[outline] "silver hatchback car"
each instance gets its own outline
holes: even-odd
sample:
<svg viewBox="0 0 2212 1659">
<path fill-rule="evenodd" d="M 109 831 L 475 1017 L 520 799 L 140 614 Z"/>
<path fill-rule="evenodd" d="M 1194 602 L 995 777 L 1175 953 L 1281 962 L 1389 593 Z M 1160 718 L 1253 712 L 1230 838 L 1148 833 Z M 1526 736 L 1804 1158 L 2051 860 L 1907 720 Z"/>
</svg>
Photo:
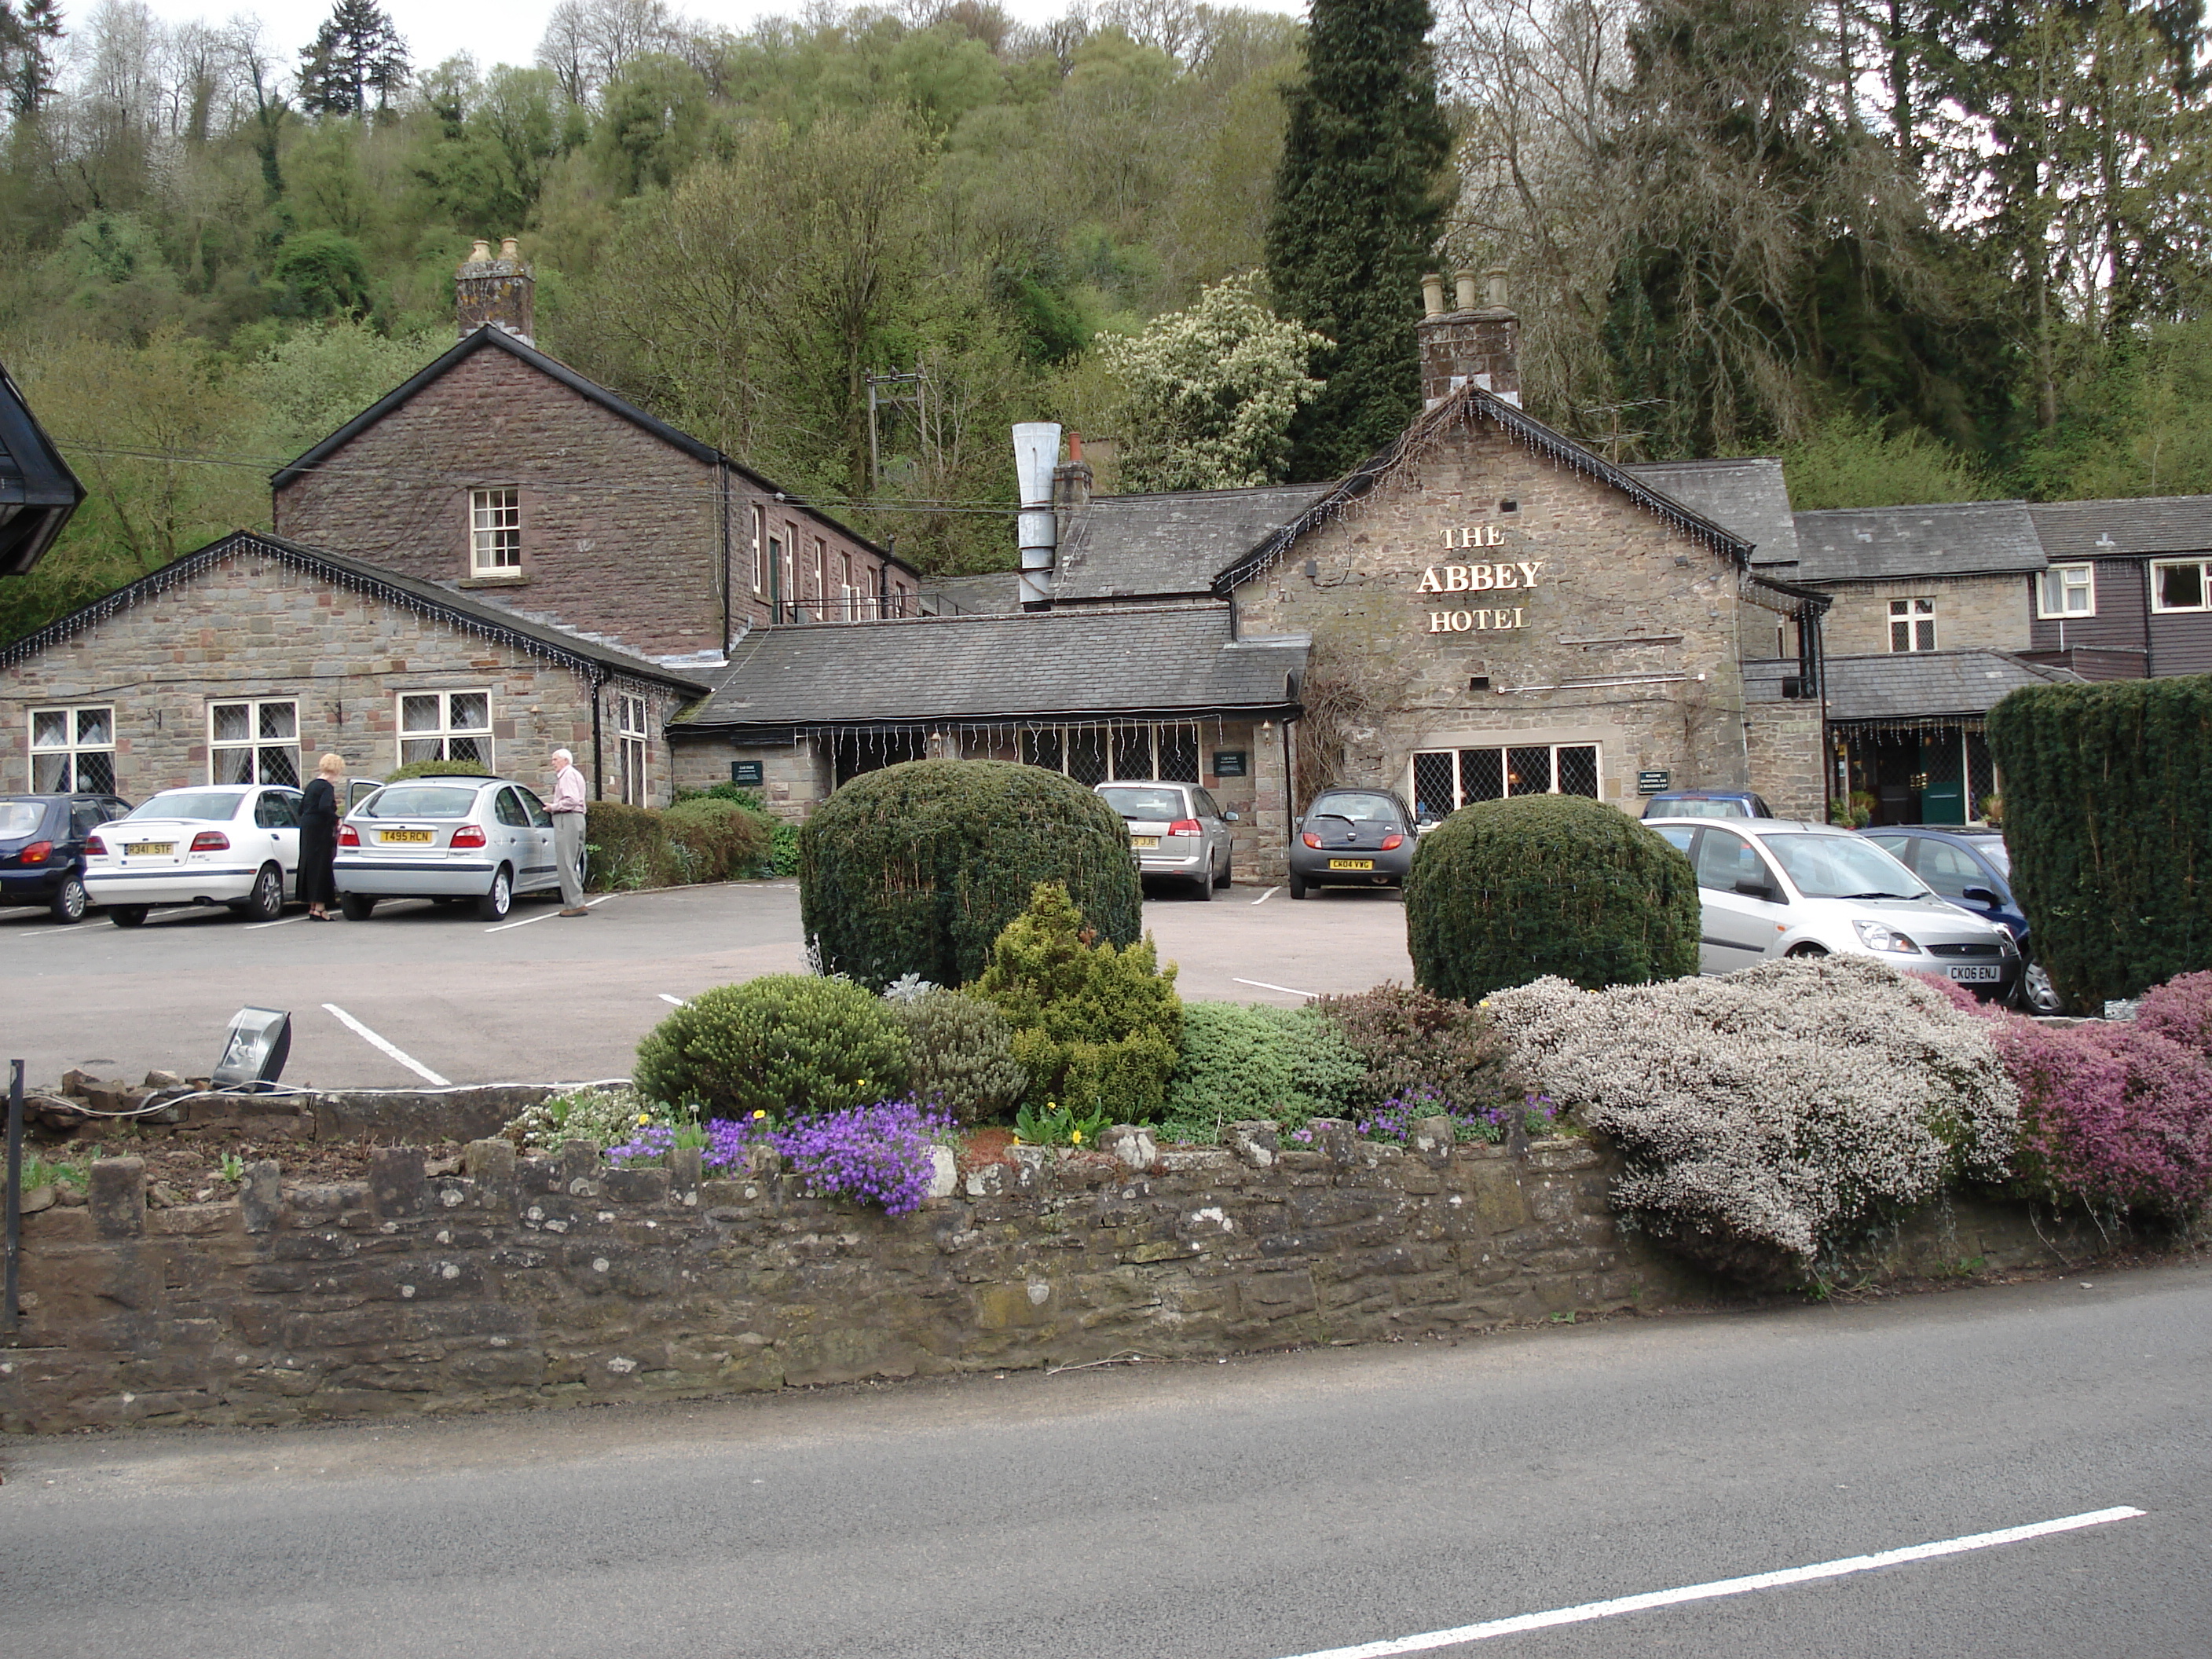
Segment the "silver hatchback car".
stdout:
<svg viewBox="0 0 2212 1659">
<path fill-rule="evenodd" d="M 1140 876 L 1182 878 L 1194 883 L 1199 898 L 1212 899 L 1215 887 L 1229 886 L 1231 878 L 1231 838 L 1238 814 L 1223 811 L 1207 791 L 1195 783 L 1157 780 L 1113 780 L 1095 786 L 1096 791 L 1125 821 Z"/>
<path fill-rule="evenodd" d="M 356 805 L 341 823 L 334 872 L 343 913 L 350 921 L 366 920 L 383 897 L 425 897 L 445 902 L 472 901 L 480 919 L 496 921 L 507 916 L 517 894 L 559 889 L 553 818 L 538 796 L 519 782 L 488 776 L 425 776 L 383 786 Z"/>
</svg>

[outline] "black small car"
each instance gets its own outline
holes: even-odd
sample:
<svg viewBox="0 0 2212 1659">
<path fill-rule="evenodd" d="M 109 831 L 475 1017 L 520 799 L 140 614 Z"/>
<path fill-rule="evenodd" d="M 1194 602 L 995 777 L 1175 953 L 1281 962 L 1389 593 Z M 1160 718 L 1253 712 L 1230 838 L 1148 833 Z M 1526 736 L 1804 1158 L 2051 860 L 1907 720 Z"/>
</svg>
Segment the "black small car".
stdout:
<svg viewBox="0 0 2212 1659">
<path fill-rule="evenodd" d="M 1308 806 L 1289 851 L 1289 894 L 1292 899 L 1304 899 L 1312 887 L 1327 884 L 1402 887 L 1417 839 L 1413 815 L 1400 796 L 1385 790 L 1346 787 L 1325 790 Z"/>
<path fill-rule="evenodd" d="M 85 841 L 101 825 L 130 811 L 130 802 L 103 793 L 23 793 L 0 794 L 0 906 L 46 906 L 58 922 L 74 923 L 84 915 L 88 902 L 82 879 Z"/>
</svg>

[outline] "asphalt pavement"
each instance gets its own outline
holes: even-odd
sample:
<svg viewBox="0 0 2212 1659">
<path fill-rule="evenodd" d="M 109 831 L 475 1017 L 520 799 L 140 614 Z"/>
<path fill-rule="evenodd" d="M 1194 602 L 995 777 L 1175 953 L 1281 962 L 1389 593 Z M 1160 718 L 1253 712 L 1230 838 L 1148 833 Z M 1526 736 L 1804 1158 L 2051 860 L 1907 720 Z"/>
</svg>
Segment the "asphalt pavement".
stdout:
<svg viewBox="0 0 2212 1659">
<path fill-rule="evenodd" d="M 628 1075 L 638 1040 L 677 1003 L 702 990 L 770 972 L 805 970 L 796 886 L 788 881 L 679 889 L 599 898 L 588 920 L 560 917 L 556 901 L 521 900 L 507 922 L 484 924 L 468 908 L 413 901 L 385 904 L 367 921 L 313 924 L 295 907 L 276 922 L 252 926 L 220 909 L 157 912 L 141 929 L 117 929 L 98 911 L 74 927 L 57 927 L 40 910 L 0 909 L 0 960 L 7 963 L 0 1058 L 25 1057 L 33 1084 L 53 1084 L 70 1067 L 134 1080 L 155 1066 L 191 1076 L 213 1066 L 229 1018 L 244 1005 L 290 1011 L 295 1031 L 285 1081 L 327 1087 L 589 1079 Z M 1294 905 L 1281 890 L 1237 886 L 1206 902 L 1170 890 L 1146 899 L 1145 918 L 1185 996 L 1297 1004 L 1310 994 L 1361 990 L 1387 978 L 1410 979 L 1401 900 L 1394 890 L 1331 892 Z"/>
<path fill-rule="evenodd" d="M 1543 1656 L 2003 1656 L 2005 1659 L 2169 1659 L 2212 1651 L 2211 1267 L 2198 1266 L 1844 1305 L 1632 1320 L 1429 1344 L 789 1394 L 733 1401 L 316 1430 L 119 1435 L 0 1443 L 0 1651 L 46 1656 L 422 1659 L 494 1652 L 598 1659 L 701 1652 L 737 1659 L 1288 1659 L 1345 1650 Z M 1407 1646 L 1430 1632 L 2118 1510 L 2140 1511 L 2042 1537 L 1476 1642 Z"/>
</svg>

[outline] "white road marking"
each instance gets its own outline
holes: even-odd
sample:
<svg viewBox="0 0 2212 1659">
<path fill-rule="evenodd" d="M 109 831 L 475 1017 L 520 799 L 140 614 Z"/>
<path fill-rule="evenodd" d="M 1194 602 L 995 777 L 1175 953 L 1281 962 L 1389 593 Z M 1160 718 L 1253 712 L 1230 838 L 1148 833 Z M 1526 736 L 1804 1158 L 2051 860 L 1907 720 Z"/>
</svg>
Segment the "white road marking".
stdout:
<svg viewBox="0 0 2212 1659">
<path fill-rule="evenodd" d="M 679 1007 L 686 1006 L 686 1000 L 669 994 L 659 994 L 660 1000 Z"/>
<path fill-rule="evenodd" d="M 2007 1544 L 2142 1516 L 2145 1512 L 2131 1506 L 2118 1507 L 1999 1530 L 1808 1565 L 1525 1614 L 1466 1626 L 1297 1656 L 1295 1659 L 1386 1659 L 1531 1631 L 1595 1620 L 1656 1608 L 1833 1578 Z"/>
<path fill-rule="evenodd" d="M 58 934 L 82 933 L 88 934 L 92 932 L 82 921 L 77 923 L 31 930 L 4 935 L 9 939 L 48 936 Z"/>
<path fill-rule="evenodd" d="M 437 1087 L 451 1086 L 450 1081 L 422 1064 L 333 1003 L 324 1003 L 325 1009 L 372 1046 Z"/>
<path fill-rule="evenodd" d="M 258 924 L 249 924 L 244 931 L 255 931 L 300 922 L 309 919 L 307 914 L 303 911 L 298 915 Z"/>
<path fill-rule="evenodd" d="M 1234 982 L 1314 999 L 1318 994 L 1261 981 L 1231 976 Z"/>
<path fill-rule="evenodd" d="M 549 908 L 530 916 L 517 920 L 500 923 L 483 929 L 487 933 L 498 932 L 535 923 L 561 915 L 558 908 Z M 603 895 L 597 898 L 588 900 L 583 908 L 588 909 L 605 902 L 609 895 Z"/>
<path fill-rule="evenodd" d="M 1250 901 L 1253 905 L 1263 903 L 1280 889 L 1271 887 L 1261 895 L 1259 898 Z"/>
</svg>

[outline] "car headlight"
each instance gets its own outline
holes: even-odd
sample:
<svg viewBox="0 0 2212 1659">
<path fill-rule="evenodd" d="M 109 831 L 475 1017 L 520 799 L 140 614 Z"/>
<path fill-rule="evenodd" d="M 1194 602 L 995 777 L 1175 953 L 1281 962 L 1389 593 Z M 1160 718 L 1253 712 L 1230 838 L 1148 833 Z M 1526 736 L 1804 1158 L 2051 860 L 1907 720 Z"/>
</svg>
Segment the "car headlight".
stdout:
<svg viewBox="0 0 2212 1659">
<path fill-rule="evenodd" d="M 1853 926 L 1863 944 L 1873 951 L 1901 954 L 1919 954 L 1921 949 L 1907 936 L 1878 922 L 1855 919 Z"/>
<path fill-rule="evenodd" d="M 2009 930 L 1999 927 L 1996 931 L 1999 939 L 2001 953 L 2006 956 L 2017 955 L 2017 944 Z"/>
</svg>

